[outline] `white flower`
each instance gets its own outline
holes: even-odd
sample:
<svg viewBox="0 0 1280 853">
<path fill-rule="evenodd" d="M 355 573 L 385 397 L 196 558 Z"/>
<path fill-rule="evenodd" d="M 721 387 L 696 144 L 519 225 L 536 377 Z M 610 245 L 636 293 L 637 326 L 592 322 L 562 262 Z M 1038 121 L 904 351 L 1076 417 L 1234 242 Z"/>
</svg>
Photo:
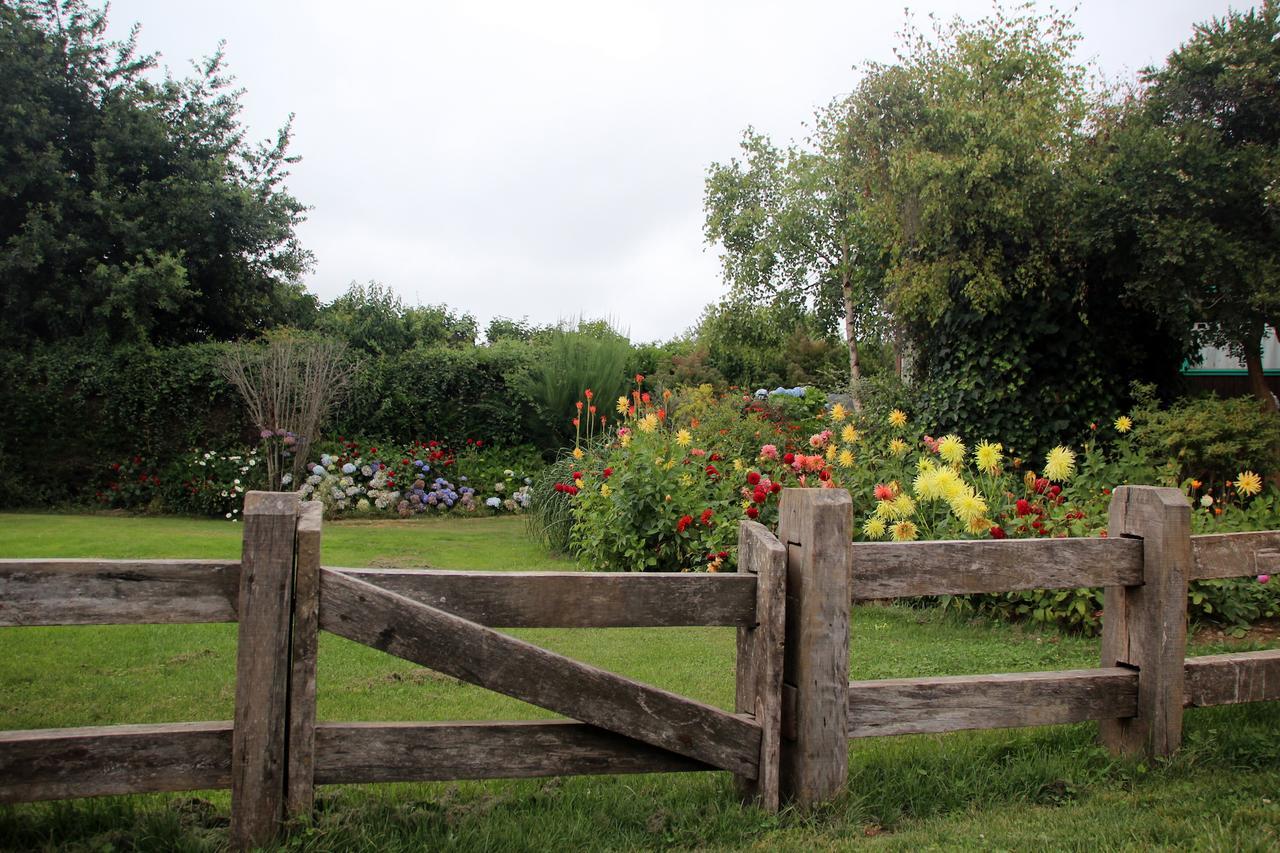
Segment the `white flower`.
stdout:
<svg viewBox="0 0 1280 853">
<path fill-rule="evenodd" d="M 225 517 L 230 520 L 233 516 L 233 513 L 229 512 L 227 512 Z"/>
<path fill-rule="evenodd" d="M 228 497 L 229 495 L 228 491 L 226 490 L 222 490 L 220 494 L 220 496 L 224 497 Z"/>
<path fill-rule="evenodd" d="M 234 479 L 233 482 L 235 485 L 239 485 L 240 484 L 240 480 L 238 479 Z"/>
<path fill-rule="evenodd" d="M 508 478 L 514 477 L 514 471 L 511 469 L 506 469 L 503 474 Z"/>
<path fill-rule="evenodd" d="M 501 499 L 495 496 L 494 497 L 490 497 L 485 500 L 485 504 L 490 507 L 495 509 L 499 507 L 501 503 Z"/>
<path fill-rule="evenodd" d="M 373 472 L 372 468 L 368 465 L 364 465 L 360 470 L 362 474 L 366 477 L 372 476 Z"/>
<path fill-rule="evenodd" d="M 257 464 L 257 460 L 256 458 L 250 460 L 250 465 L 252 466 Z"/>
<path fill-rule="evenodd" d="M 293 478 L 291 473 L 285 473 L 281 478 L 281 485 L 287 485 L 292 483 Z M 238 484 L 239 480 L 234 481 Z"/>
<path fill-rule="evenodd" d="M 1213 496 L 1206 494 L 1201 497 L 1199 501 L 1201 506 L 1205 508 L 1209 508 L 1213 505 L 1214 501 Z"/>
</svg>

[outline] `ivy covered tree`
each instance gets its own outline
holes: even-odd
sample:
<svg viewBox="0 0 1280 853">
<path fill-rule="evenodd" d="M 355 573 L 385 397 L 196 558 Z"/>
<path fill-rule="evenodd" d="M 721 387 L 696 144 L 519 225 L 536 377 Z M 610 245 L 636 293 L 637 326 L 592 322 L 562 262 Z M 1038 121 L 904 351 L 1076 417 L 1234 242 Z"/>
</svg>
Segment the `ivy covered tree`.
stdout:
<svg viewBox="0 0 1280 853">
<path fill-rule="evenodd" d="M 1167 59 L 1165 66 L 1143 71 L 1143 88 L 1121 107 L 1113 129 L 1100 140 L 1109 160 L 1093 202 L 1107 228 L 1101 235 L 1114 257 L 1113 265 L 1134 297 L 1158 315 L 1167 331 L 1193 352 L 1205 344 L 1227 348 L 1245 362 L 1253 394 L 1273 411 L 1278 406 L 1264 379 L 1260 352 L 1266 327 L 1280 328 L 1280 3 L 1268 0 L 1258 9 L 1232 13 L 1196 27 L 1193 36 Z"/>
<path fill-rule="evenodd" d="M 305 322 L 314 304 L 299 282 L 313 260 L 294 235 L 306 208 L 286 190 L 290 127 L 287 122 L 272 140 L 252 145 L 238 119 L 241 94 L 225 71 L 220 47 L 186 79 L 156 79 L 154 57 L 137 52 L 137 25 L 125 42 L 105 39 L 106 11 L 81 0 L 3 0 L 0 6 L 0 208 L 0 346 L 22 348 L 34 341 L 72 338 L 116 342 L 174 343 L 206 339 L 231 339 L 284 322 Z"/>
<path fill-rule="evenodd" d="M 1123 406 L 1134 378 L 1170 386 L 1183 352 L 1118 281 L 1102 275 L 1090 241 L 1095 223 L 1080 210 L 1096 176 L 1088 166 L 1099 99 L 1088 87 L 1088 70 L 1071 59 L 1078 36 L 1068 18 L 1020 9 L 938 27 L 930 36 L 909 31 L 893 64 L 870 67 L 849 103 L 862 217 L 868 234 L 864 263 L 876 267 L 886 307 L 907 335 L 913 355 L 912 375 L 923 412 L 935 427 L 1003 441 L 1020 455 L 1029 456 Z"/>
</svg>

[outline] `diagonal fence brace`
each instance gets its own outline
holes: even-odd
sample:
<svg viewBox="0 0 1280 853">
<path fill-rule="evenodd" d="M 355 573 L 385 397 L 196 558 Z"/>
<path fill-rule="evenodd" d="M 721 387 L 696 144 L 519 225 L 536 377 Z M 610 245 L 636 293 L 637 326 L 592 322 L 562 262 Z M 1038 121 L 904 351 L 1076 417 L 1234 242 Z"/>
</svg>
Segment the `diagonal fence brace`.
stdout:
<svg viewBox="0 0 1280 853">
<path fill-rule="evenodd" d="M 748 778 L 757 778 L 762 728 L 753 721 L 667 691 L 559 655 L 471 621 L 329 569 L 320 570 L 320 628 L 459 679 Z"/>
</svg>

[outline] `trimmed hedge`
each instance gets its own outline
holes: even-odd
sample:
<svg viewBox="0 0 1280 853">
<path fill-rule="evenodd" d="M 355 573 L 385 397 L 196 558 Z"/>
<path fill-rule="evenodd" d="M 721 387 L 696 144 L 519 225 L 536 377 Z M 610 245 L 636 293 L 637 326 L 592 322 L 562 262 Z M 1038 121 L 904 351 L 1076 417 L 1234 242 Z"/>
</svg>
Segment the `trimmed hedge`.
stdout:
<svg viewBox="0 0 1280 853">
<path fill-rule="evenodd" d="M 161 349 L 143 347 L 108 349 L 65 343 L 21 353 L 0 353 L 0 407 L 4 425 L 0 433 L 0 506 L 27 506 L 75 501 L 91 496 L 111 463 L 141 455 L 149 466 L 161 468 L 192 448 L 221 448 L 256 444 L 256 431 L 247 420 L 237 393 L 221 376 L 217 365 L 230 344 L 208 343 Z M 358 370 L 349 396 L 328 423 L 327 432 L 345 435 L 433 438 L 460 443 L 471 437 L 504 447 L 521 444 L 545 418 L 528 395 L 523 378 L 535 353 L 527 346 L 501 345 L 477 348 L 424 348 L 363 361 Z"/>
</svg>

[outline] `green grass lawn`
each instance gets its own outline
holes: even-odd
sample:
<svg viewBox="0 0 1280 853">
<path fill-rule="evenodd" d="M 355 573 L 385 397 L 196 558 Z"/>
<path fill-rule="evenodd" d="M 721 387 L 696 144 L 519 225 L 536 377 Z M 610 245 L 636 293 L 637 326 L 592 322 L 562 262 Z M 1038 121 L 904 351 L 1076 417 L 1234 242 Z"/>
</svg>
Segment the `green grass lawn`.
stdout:
<svg viewBox="0 0 1280 853">
<path fill-rule="evenodd" d="M 286 848 L 305 850 L 467 850 L 676 848 L 802 850 L 856 847 L 1042 849 L 1275 849 L 1280 843 L 1280 702 L 1187 712 L 1185 748 L 1175 760 L 1150 766 L 1114 760 L 1094 744 L 1095 725 L 870 739 L 851 744 L 849 786 L 841 799 L 814 812 L 771 815 L 737 805 L 727 774 L 654 775 L 487 782 L 350 786 L 323 789 L 316 820 L 287 840 Z M 231 718 L 232 714 L 235 625 L 178 625 L 0 629 L 0 729 Z M 892 607 L 854 608 L 850 660 L 852 678 L 1061 669 L 1097 665 L 1097 641 L 953 619 L 937 611 Z M 224 791 L 192 794 L 121 797 L 0 807 L 0 849 L 201 850 L 225 847 L 229 797 Z M 551 716 L 539 710 L 325 634 L 320 655 L 318 715 L 327 720 L 515 719 Z M 327 565 L 425 566 L 498 570 L 573 568 L 531 545 L 518 518 L 327 523 L 323 557 Z M 732 702 L 734 662 L 732 629 L 524 629 L 518 636 L 580 659 L 726 708 Z M 0 514 L 0 556 L 238 557 L 239 525 L 187 519 Z M 1261 647 L 1255 642 L 1194 647 L 1192 654 Z"/>
</svg>

